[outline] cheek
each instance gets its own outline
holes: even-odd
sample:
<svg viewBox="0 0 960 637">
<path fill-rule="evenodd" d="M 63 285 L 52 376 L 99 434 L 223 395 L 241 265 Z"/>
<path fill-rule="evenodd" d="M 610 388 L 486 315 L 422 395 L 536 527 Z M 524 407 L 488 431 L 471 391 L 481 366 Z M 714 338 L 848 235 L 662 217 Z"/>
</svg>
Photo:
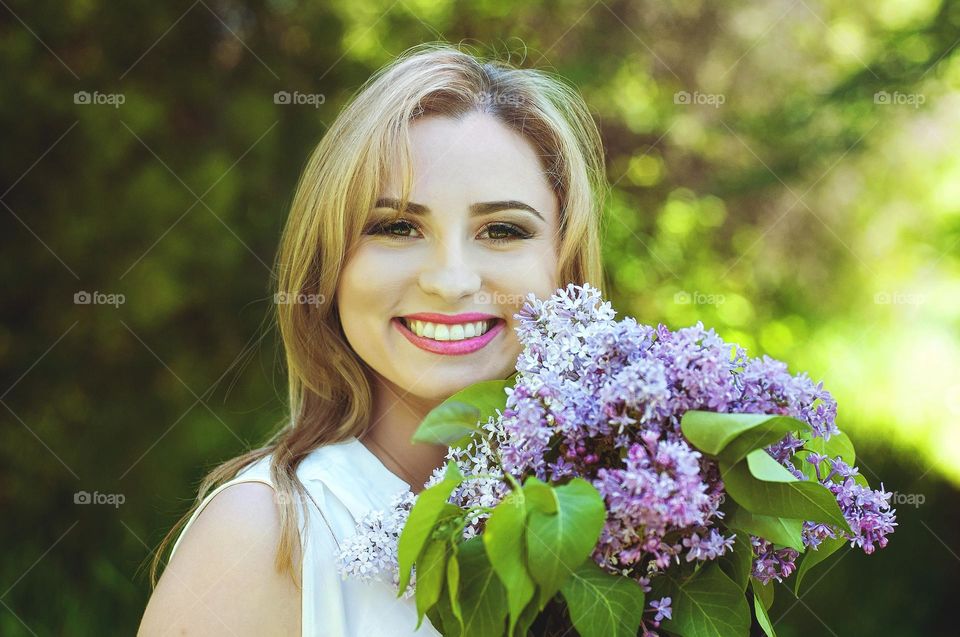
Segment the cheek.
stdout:
<svg viewBox="0 0 960 637">
<path fill-rule="evenodd" d="M 355 251 L 343 269 L 337 290 L 337 299 L 342 319 L 350 323 L 360 319 L 365 312 L 375 308 L 376 290 L 378 279 L 377 274 L 378 268 L 377 259 L 373 257 L 368 250 L 362 248 Z"/>
<path fill-rule="evenodd" d="M 411 276 L 410 268 L 405 266 L 404 259 L 398 259 L 395 252 L 381 249 L 373 244 L 359 247 L 344 266 L 339 283 L 336 296 L 342 318 L 373 322 L 379 322 L 388 318 L 387 314 L 401 302 L 403 294 L 410 284 Z"/>
<path fill-rule="evenodd" d="M 511 258 L 499 260 L 494 267 L 497 273 L 496 279 L 498 287 L 509 289 L 513 293 L 520 293 L 524 296 L 529 292 L 534 293 L 537 297 L 542 299 L 552 295 L 558 284 L 559 272 L 558 255 L 549 242 L 539 242 L 529 250 L 518 253 Z"/>
</svg>

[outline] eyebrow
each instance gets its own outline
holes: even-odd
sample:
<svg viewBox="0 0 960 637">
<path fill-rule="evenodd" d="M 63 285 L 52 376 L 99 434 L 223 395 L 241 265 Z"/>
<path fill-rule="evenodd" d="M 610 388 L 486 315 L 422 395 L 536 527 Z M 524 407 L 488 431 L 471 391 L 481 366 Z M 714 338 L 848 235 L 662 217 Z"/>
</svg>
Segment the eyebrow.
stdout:
<svg viewBox="0 0 960 637">
<path fill-rule="evenodd" d="M 481 216 L 504 210 L 522 210 L 530 212 L 542 220 L 544 219 L 540 212 L 528 204 L 515 200 L 505 200 L 501 201 L 495 201 L 475 203 L 470 206 L 470 216 Z M 388 208 L 401 211 L 401 202 L 394 198 L 382 197 L 376 200 L 374 208 Z M 429 208 L 421 204 L 408 201 L 405 211 L 413 215 L 426 215 L 430 213 Z"/>
</svg>

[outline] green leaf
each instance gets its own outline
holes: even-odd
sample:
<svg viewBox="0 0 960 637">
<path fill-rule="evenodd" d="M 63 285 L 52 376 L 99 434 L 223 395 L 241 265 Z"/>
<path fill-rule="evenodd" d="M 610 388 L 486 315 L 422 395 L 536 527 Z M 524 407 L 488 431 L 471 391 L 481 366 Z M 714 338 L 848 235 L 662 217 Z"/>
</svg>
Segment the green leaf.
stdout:
<svg viewBox="0 0 960 637">
<path fill-rule="evenodd" d="M 839 457 L 846 463 L 852 466 L 855 464 L 856 458 L 855 450 L 851 440 L 845 433 L 840 432 L 831 436 L 826 442 L 823 438 L 815 437 L 808 431 L 803 437 L 805 441 L 804 447 L 810 451 L 815 453 L 824 454 L 832 458 Z"/>
<path fill-rule="evenodd" d="M 818 480 L 815 466 L 807 460 L 811 452 L 825 455 L 829 458 L 820 463 L 820 475 L 825 477 L 830 472 L 829 460 L 838 457 L 852 467 L 855 463 L 856 457 L 854 447 L 848 436 L 841 432 L 832 436 L 829 441 L 813 437 L 809 431 L 804 437 L 805 441 L 804 450 L 799 451 L 796 464 L 800 465 L 800 469 L 810 480 Z M 842 479 L 838 476 L 834 476 L 833 480 L 838 482 Z"/>
<path fill-rule="evenodd" d="M 453 543 L 450 557 L 447 563 L 447 589 L 451 614 L 457 621 L 458 631 L 462 630 L 463 622 L 462 610 L 460 606 L 459 598 L 460 594 L 460 569 L 458 556 L 459 552 L 458 545 Z"/>
<path fill-rule="evenodd" d="M 415 589 L 416 605 L 418 613 L 418 629 L 422 622 L 424 614 L 437 603 L 442 593 L 446 572 L 448 549 L 447 543 L 442 541 L 431 541 L 426 547 L 416 565 L 416 585 Z"/>
<path fill-rule="evenodd" d="M 444 620 L 445 615 L 441 611 L 441 605 L 435 605 L 434 607 L 427 611 L 427 616 L 435 629 L 442 634 L 451 634 L 451 631 L 447 629 L 447 626 Z M 459 634 L 459 628 L 458 630 L 455 634 Z"/>
<path fill-rule="evenodd" d="M 742 460 L 752 451 L 765 448 L 780 441 L 788 433 L 793 433 L 805 426 L 802 422 L 791 418 L 779 417 L 769 420 L 756 427 L 741 434 L 728 444 L 719 455 L 723 460 L 732 465 Z"/>
<path fill-rule="evenodd" d="M 408 585 L 412 566 L 419 558 L 425 545 L 439 522 L 460 512 L 459 508 L 448 503 L 448 499 L 454 490 L 464 479 L 455 463 L 451 462 L 447 464 L 446 476 L 442 481 L 419 494 L 398 540 L 398 558 L 400 577 L 398 596 L 402 595 Z"/>
<path fill-rule="evenodd" d="M 761 600 L 755 594 L 754 599 L 754 606 L 757 622 L 766 634 L 769 637 L 776 637 L 774 629 L 766 608 Z"/>
<path fill-rule="evenodd" d="M 746 432 L 759 428 L 763 431 L 792 431 L 806 426 L 801 422 L 786 416 L 763 414 L 726 413 L 692 410 L 685 413 L 681 420 L 681 432 L 700 451 L 714 456 L 718 455 L 733 441 Z"/>
<path fill-rule="evenodd" d="M 526 505 L 528 510 L 533 509 L 539 510 L 543 513 L 555 513 L 557 510 L 558 503 L 552 487 L 545 483 L 534 477 L 529 477 L 524 484 L 523 489 Z"/>
<path fill-rule="evenodd" d="M 535 590 L 535 585 L 526 569 L 525 539 L 526 511 L 525 498 L 522 489 L 513 492 L 495 507 L 487 522 L 482 537 L 488 558 L 493 568 L 506 590 L 510 617 L 508 634 L 512 633 L 515 625 L 524 609 L 533 597 Z"/>
<path fill-rule="evenodd" d="M 643 614 L 645 596 L 643 590 L 637 582 L 629 578 L 610 574 L 604 571 L 591 559 L 586 559 L 562 588 L 562 593 L 568 607 L 574 626 L 581 637 L 633 637 L 637 635 Z"/>
<path fill-rule="evenodd" d="M 450 604 L 441 602 L 436 605 L 428 614 L 435 628 L 443 635 L 449 637 L 453 637 L 463 635 L 463 626 L 461 621 L 454 615 Z M 434 613 L 439 616 L 439 621 L 434 617 Z"/>
<path fill-rule="evenodd" d="M 842 538 L 831 539 L 827 538 L 820 543 L 817 549 L 809 549 L 802 558 L 795 578 L 794 587 L 795 594 L 799 595 L 800 586 L 801 582 L 807 573 L 815 566 L 824 561 L 846 544 L 846 540 Z"/>
<path fill-rule="evenodd" d="M 793 548 L 801 552 L 805 551 L 802 541 L 802 529 L 803 521 L 799 519 L 771 516 L 752 513 L 740 506 L 735 506 L 732 511 L 728 513 L 725 523 L 728 527 L 761 537 L 776 544 Z"/>
<path fill-rule="evenodd" d="M 412 438 L 413 442 L 453 446 L 481 429 L 477 424 L 480 413 L 476 407 L 463 402 L 452 402 L 448 400 L 430 411 L 421 423 Z"/>
<path fill-rule="evenodd" d="M 535 597 L 522 612 L 514 631 L 513 635 L 520 637 L 527 637 L 531 626 L 540 613 L 537 598 Z"/>
<path fill-rule="evenodd" d="M 751 580 L 751 588 L 753 591 L 755 599 L 760 599 L 765 609 L 769 610 L 772 606 L 774 599 L 774 594 L 775 590 L 772 582 L 765 585 L 757 579 L 752 577 Z"/>
<path fill-rule="evenodd" d="M 834 525 L 850 533 L 849 526 L 844 518 L 834 495 L 824 486 L 816 482 L 798 480 L 761 448 L 748 455 L 747 461 L 728 466 L 721 462 L 720 467 L 727 493 L 738 504 L 754 514 L 814 521 Z M 793 481 L 786 481 L 787 475 Z"/>
<path fill-rule="evenodd" d="M 527 546 L 529 572 L 540 588 L 539 605 L 541 610 L 594 549 L 604 523 L 606 514 L 603 498 L 591 484 L 580 478 L 575 478 L 565 485 L 558 487 L 548 487 L 553 503 L 548 502 L 539 485 L 533 484 L 533 491 L 539 494 L 536 499 L 528 497 Z"/>
<path fill-rule="evenodd" d="M 454 447 L 462 446 L 470 435 L 480 430 L 479 423 L 485 423 L 490 416 L 496 416 L 496 410 L 505 410 L 507 396 L 505 389 L 513 384 L 513 374 L 509 379 L 484 381 L 473 384 L 454 394 L 428 413 L 411 439 L 415 442 L 428 443 Z"/>
<path fill-rule="evenodd" d="M 753 550 L 748 538 L 748 534 L 737 532 L 733 549 L 716 558 L 720 567 L 729 578 L 737 584 L 741 591 L 745 592 L 751 572 L 753 557 Z"/>
<path fill-rule="evenodd" d="M 672 598 L 672 619 L 663 621 L 663 628 L 682 637 L 749 637 L 751 614 L 744 594 L 736 583 L 725 574 L 716 563 L 710 563 L 699 570 L 687 581 L 682 583 L 669 575 L 659 576 L 665 581 L 659 586 L 657 596 L 668 595 Z"/>
<path fill-rule="evenodd" d="M 507 613 L 507 599 L 505 590 L 488 559 L 481 538 L 475 537 L 462 544 L 459 549 L 460 571 L 460 603 L 463 615 L 463 630 L 462 635 L 472 637 L 501 637 L 505 634 Z"/>
<path fill-rule="evenodd" d="M 460 635 L 463 629 L 462 620 L 459 604 L 459 576 L 458 545 L 447 538 L 446 587 L 435 605 L 425 612 L 433 627 L 443 635 Z"/>
<path fill-rule="evenodd" d="M 758 449 L 747 454 L 746 461 L 750 472 L 756 479 L 769 482 L 781 482 L 786 483 L 797 482 L 798 478 L 791 473 L 785 466 L 781 464 L 775 459 L 764 449 Z"/>
<path fill-rule="evenodd" d="M 793 459 L 793 464 L 805 475 L 808 480 L 814 481 L 818 481 L 816 469 L 813 464 L 807 461 L 808 454 L 801 450 Z M 820 466 L 821 471 L 821 475 L 825 475 L 823 472 L 824 466 L 828 463 L 824 462 Z"/>
</svg>

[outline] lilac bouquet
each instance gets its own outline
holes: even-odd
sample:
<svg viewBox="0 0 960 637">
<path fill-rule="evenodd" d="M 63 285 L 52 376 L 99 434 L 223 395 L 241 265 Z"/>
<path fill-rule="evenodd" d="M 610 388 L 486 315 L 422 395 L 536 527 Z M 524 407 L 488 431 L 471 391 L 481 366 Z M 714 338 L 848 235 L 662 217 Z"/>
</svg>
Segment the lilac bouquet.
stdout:
<svg viewBox="0 0 960 637">
<path fill-rule="evenodd" d="M 342 575 L 394 583 L 401 595 L 414 595 L 421 620 L 425 614 L 443 635 L 487 635 L 566 634 L 572 626 L 583 637 L 655 635 L 748 637 L 752 622 L 774 636 L 768 613 L 775 582 L 793 576 L 797 589 L 805 574 L 847 543 L 868 553 L 885 546 L 896 524 L 889 493 L 872 489 L 856 467 L 852 443 L 836 426 L 836 401 L 804 374 L 790 376 L 784 363 L 767 357 L 753 358 L 699 324 L 675 331 L 639 324 L 630 317 L 619 320 L 596 288 L 570 285 L 543 302 L 531 295 L 517 316 L 522 352 L 510 379 L 478 383 L 454 395 L 426 417 L 414 439 L 449 445 L 447 466 L 437 470 L 420 495 L 398 494 L 393 510 L 368 514 L 339 556 Z"/>
</svg>

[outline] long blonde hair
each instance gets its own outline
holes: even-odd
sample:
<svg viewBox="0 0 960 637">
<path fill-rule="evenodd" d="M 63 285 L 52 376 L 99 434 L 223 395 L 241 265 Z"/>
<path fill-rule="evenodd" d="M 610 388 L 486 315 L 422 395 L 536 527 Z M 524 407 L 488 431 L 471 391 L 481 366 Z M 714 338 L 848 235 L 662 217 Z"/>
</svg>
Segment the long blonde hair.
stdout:
<svg viewBox="0 0 960 637">
<path fill-rule="evenodd" d="M 306 491 L 295 473 L 300 462 L 315 448 L 362 434 L 370 419 L 372 399 L 366 368 L 345 339 L 333 298 L 349 248 L 360 235 L 391 162 L 400 162 L 405 181 L 401 201 L 407 202 L 411 181 L 408 127 L 415 119 L 433 114 L 457 118 L 474 111 L 488 113 L 527 139 L 536 149 L 560 204 L 560 284 L 588 282 L 604 290 L 600 247 L 601 213 L 607 188 L 601 142 L 597 128 L 579 93 L 561 80 L 542 71 L 516 68 L 504 61 L 486 60 L 447 43 L 431 43 L 413 47 L 373 75 L 359 90 L 316 146 L 299 180 L 276 258 L 276 294 L 320 301 L 276 303 L 276 317 L 285 350 L 289 392 L 289 416 L 264 445 L 223 463 L 204 476 L 193 506 L 164 537 L 151 563 L 150 578 L 155 587 L 161 556 L 209 492 L 261 458 L 272 454 L 270 469 L 281 517 L 281 538 L 274 563 L 279 572 L 286 570 L 297 580 L 293 556 L 298 538 L 294 498 L 307 502 Z"/>
</svg>

